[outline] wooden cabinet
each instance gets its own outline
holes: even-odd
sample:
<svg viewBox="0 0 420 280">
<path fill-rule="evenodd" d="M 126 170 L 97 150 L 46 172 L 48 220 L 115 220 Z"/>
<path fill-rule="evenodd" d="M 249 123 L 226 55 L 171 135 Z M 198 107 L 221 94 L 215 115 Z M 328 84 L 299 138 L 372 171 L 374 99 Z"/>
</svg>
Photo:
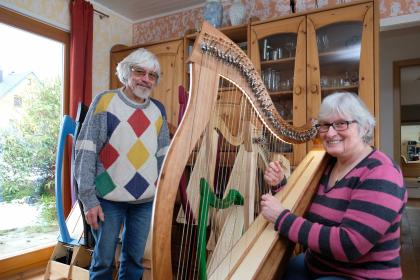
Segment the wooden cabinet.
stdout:
<svg viewBox="0 0 420 280">
<path fill-rule="evenodd" d="M 110 88 L 117 88 L 122 86 L 115 74 L 117 64 L 134 50 L 143 47 L 155 54 L 159 61 L 161 69 L 161 76 L 160 81 L 156 88 L 152 91 L 152 96 L 162 102 L 167 112 L 169 127 L 172 133 L 174 132 L 177 126 L 179 106 L 178 101 L 178 87 L 183 84 L 183 40 L 178 38 L 177 40 L 173 40 L 149 45 L 128 47 L 118 45 L 113 47 L 111 51 L 110 72 Z"/>
<path fill-rule="evenodd" d="M 378 45 L 377 34 L 378 18 L 374 14 L 374 1 L 366 1 L 333 9 L 329 9 L 271 21 L 252 24 L 250 28 L 250 51 L 251 59 L 260 73 L 277 109 L 282 117 L 295 126 L 300 126 L 317 117 L 318 109 L 323 98 L 329 94 L 338 91 L 347 91 L 356 93 L 361 97 L 378 122 L 377 93 L 377 67 L 378 55 L 376 50 Z M 291 160 L 293 165 L 297 165 L 311 148 L 313 143 L 289 146 L 285 145 L 284 151 Z M 375 144 L 378 145 L 378 130 L 375 134 Z"/>
<path fill-rule="evenodd" d="M 248 37 L 249 24 L 243 24 L 243 25 L 223 27 L 219 30 L 226 35 L 230 39 L 234 42 L 239 45 L 242 50 L 249 56 L 249 35 Z M 184 87 L 188 92 L 189 86 L 190 76 L 188 62 L 188 58 L 192 51 L 196 36 L 199 34 L 194 32 L 193 34 L 189 34 L 184 37 L 184 56 L 186 60 L 184 65 L 185 69 L 184 74 Z"/>
</svg>

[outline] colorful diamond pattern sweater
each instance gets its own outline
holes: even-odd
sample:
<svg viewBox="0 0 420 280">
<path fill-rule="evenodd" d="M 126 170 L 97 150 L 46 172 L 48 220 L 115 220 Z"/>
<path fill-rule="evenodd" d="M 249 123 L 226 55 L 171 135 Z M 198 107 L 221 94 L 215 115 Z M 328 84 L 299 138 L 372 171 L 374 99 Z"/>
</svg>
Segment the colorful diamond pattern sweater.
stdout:
<svg viewBox="0 0 420 280">
<path fill-rule="evenodd" d="M 317 275 L 327 275 L 331 274 L 348 277 L 350 279 L 401 279 L 402 275 L 400 263 L 400 225 L 404 207 L 407 201 L 407 194 L 400 169 L 390 158 L 380 151 L 374 150 L 342 179 L 335 184 L 331 189 L 327 190 L 327 184 L 335 159 L 331 163 L 321 179 L 318 190 L 308 212 L 304 218 L 296 216 L 287 210 L 283 211 L 276 222 L 276 229 L 282 235 L 288 237 L 291 241 L 300 243 L 308 248 L 305 257 L 306 263 L 311 272 Z"/>
<path fill-rule="evenodd" d="M 137 104 L 128 99 L 121 90 L 103 92 L 96 96 L 89 109 L 76 143 L 75 174 L 79 189 L 79 198 L 82 202 L 86 211 L 99 204 L 97 196 L 112 201 L 139 203 L 150 201 L 153 199 L 159 172 L 169 144 L 169 134 L 164 107 L 159 101 L 150 98 L 141 104 Z"/>
</svg>

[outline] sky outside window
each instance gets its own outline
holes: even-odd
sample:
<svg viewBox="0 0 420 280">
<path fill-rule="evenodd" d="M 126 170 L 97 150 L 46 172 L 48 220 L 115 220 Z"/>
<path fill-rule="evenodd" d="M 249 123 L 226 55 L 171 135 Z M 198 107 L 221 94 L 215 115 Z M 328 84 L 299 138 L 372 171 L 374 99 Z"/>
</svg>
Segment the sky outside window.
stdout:
<svg viewBox="0 0 420 280">
<path fill-rule="evenodd" d="M 2 70 L 4 75 L 14 72 L 16 73 L 28 71 L 33 71 L 36 76 L 42 80 L 46 78 L 49 79 L 58 77 L 61 80 L 63 76 L 63 61 L 57 61 L 57 58 L 63 58 L 63 45 L 60 43 L 38 35 L 31 33 L 0 23 L 0 32 L 2 39 L 0 46 L 0 70 Z"/>
</svg>

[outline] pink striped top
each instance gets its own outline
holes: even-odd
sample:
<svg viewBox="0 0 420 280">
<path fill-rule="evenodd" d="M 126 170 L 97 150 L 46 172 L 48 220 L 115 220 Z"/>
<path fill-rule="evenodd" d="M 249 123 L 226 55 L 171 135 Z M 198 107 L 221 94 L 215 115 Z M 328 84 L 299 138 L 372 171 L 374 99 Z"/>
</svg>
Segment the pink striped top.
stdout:
<svg viewBox="0 0 420 280">
<path fill-rule="evenodd" d="M 279 217 L 276 229 L 284 236 L 307 247 L 305 259 L 308 268 L 315 276 L 322 275 L 333 275 L 349 277 L 351 279 L 401 279 L 402 275 L 400 263 L 400 223 L 407 197 L 400 168 L 386 155 L 378 150 L 374 150 L 343 178 L 327 191 L 327 184 L 331 170 L 335 163 L 335 158 L 331 161 L 320 181 L 318 191 L 305 217 L 298 217 L 286 210 Z"/>
</svg>

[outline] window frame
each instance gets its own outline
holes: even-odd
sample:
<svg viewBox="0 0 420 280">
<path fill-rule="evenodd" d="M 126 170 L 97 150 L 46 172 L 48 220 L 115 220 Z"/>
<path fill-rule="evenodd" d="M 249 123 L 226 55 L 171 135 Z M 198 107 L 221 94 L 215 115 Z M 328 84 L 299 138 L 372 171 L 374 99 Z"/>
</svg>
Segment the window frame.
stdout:
<svg viewBox="0 0 420 280">
<path fill-rule="evenodd" d="M 15 12 L 0 6 L 0 23 L 6 24 L 22 30 L 36 34 L 62 43 L 64 48 L 63 75 L 63 113 L 68 115 L 69 109 L 69 72 L 70 50 L 70 33 L 62 30 L 29 17 Z M 0 278 L 6 277 L 18 274 L 29 270 L 44 271 L 54 249 L 55 243 L 27 250 L 6 258 L 0 259 Z M 71 198 L 69 178 L 70 179 L 69 160 L 64 160 L 63 171 L 64 183 L 64 192 L 63 196 L 65 208 L 66 217 L 70 211 L 71 205 Z M 68 155 L 64 158 L 68 159 Z"/>
</svg>

